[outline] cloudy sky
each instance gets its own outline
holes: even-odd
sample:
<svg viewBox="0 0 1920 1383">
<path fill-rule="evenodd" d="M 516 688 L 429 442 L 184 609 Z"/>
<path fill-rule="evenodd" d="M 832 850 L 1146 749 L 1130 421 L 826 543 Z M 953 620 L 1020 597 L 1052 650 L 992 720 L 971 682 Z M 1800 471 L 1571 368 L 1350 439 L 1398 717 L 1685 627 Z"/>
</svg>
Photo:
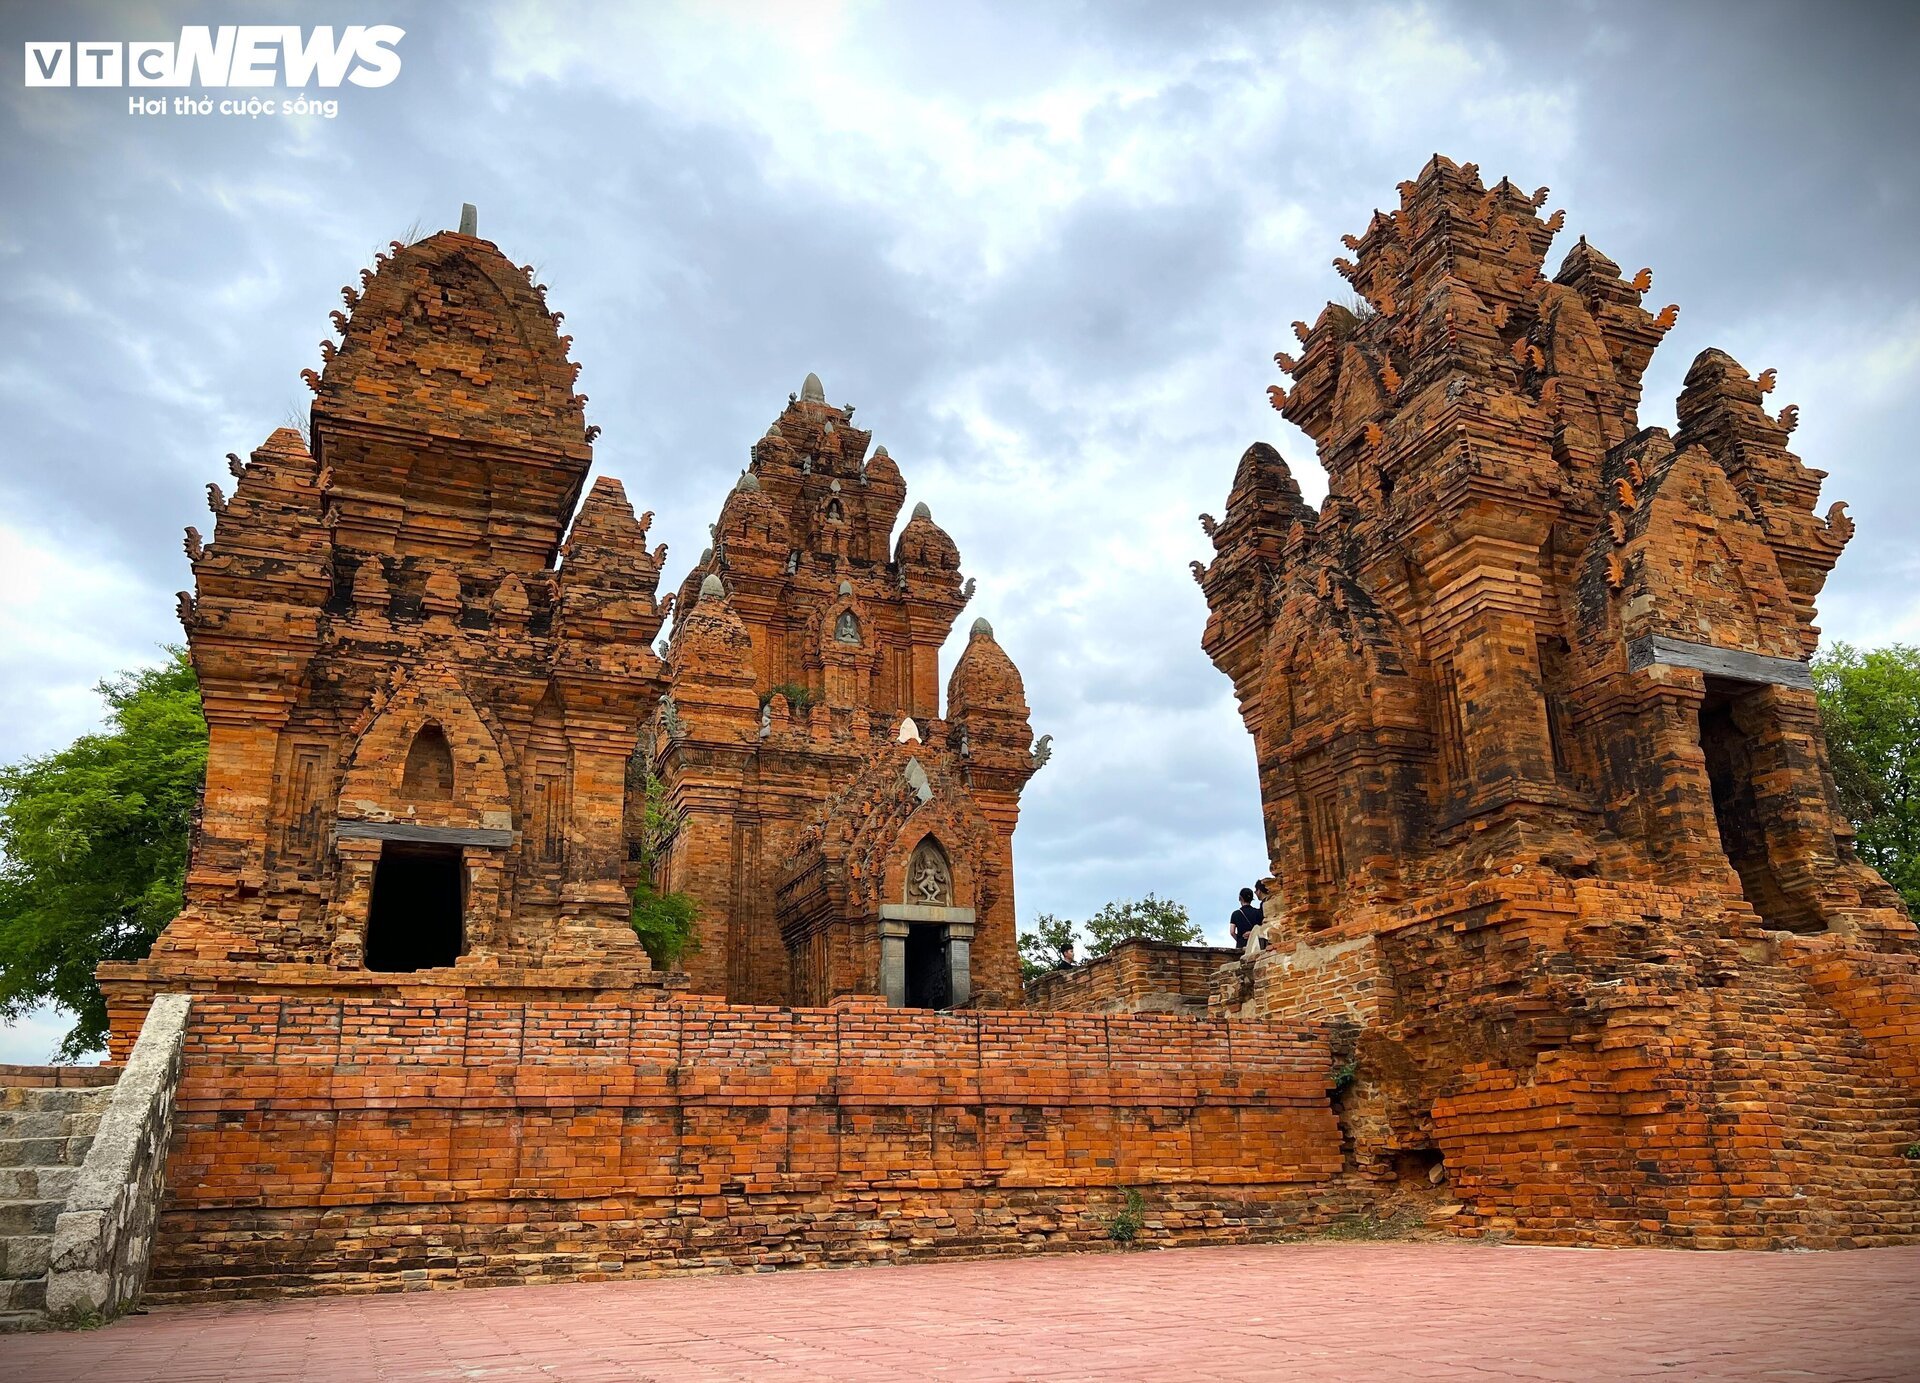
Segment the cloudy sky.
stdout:
<svg viewBox="0 0 1920 1383">
<path fill-rule="evenodd" d="M 202 487 L 297 411 L 338 293 L 387 241 L 455 225 L 464 200 L 513 261 L 535 263 L 573 337 L 601 472 L 619 477 L 670 546 L 668 585 L 678 584 L 755 440 L 810 369 L 884 443 L 961 548 L 983 613 L 1024 672 L 1037 730 L 1055 735 L 1056 757 L 1031 786 L 1016 845 L 1020 912 L 1075 915 L 1150 890 L 1184 901 L 1219 939 L 1236 888 L 1264 869 L 1251 747 L 1198 641 L 1206 610 L 1185 564 L 1207 550 L 1194 515 L 1220 509 L 1236 458 L 1256 438 L 1278 444 L 1315 500 L 1325 487 L 1309 446 L 1264 400 L 1289 323 L 1348 293 L 1329 261 L 1435 150 L 1553 193 L 1548 205 L 1630 271 L 1645 264 L 1681 314 L 1649 373 L 1644 423 L 1667 424 L 1685 366 L 1708 344 L 1780 373 L 1775 401 L 1801 404 L 1800 452 L 1856 514 L 1860 531 L 1820 602 L 1826 635 L 1868 644 L 1920 639 L 1916 378 L 1920 373 L 1918 12 L 1902 5 L 1432 3 L 1423 5 L 1145 4 L 422 5 L 370 4 L 7 6 L 0 53 L 22 55 L 24 40 L 171 38 L 182 23 L 399 24 L 403 69 L 390 87 L 341 90 L 337 119 L 136 118 L 122 89 L 0 89 L 0 758 L 52 750 L 98 721 L 91 684 L 179 637 L 171 594 L 188 582 L 180 528 L 207 524 Z M 44 1059 L 64 1024 L 45 1014 L 0 1035 L 0 1061 Z"/>
</svg>

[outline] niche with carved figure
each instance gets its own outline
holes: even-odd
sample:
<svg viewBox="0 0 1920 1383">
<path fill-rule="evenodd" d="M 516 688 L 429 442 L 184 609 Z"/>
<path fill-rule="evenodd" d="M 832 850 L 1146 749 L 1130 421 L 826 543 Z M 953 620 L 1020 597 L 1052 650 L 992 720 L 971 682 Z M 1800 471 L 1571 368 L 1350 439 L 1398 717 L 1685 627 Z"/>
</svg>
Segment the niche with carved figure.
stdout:
<svg viewBox="0 0 1920 1383">
<path fill-rule="evenodd" d="M 401 796 L 412 801 L 451 801 L 454 789 L 454 764 L 450 746 L 444 732 L 438 724 L 429 722 L 416 734 L 408 750 L 401 786 Z"/>
<path fill-rule="evenodd" d="M 906 903 L 924 906 L 951 907 L 954 902 L 953 878 L 950 862 L 943 848 L 935 838 L 928 836 L 917 845 L 910 860 L 906 878 Z"/>
</svg>

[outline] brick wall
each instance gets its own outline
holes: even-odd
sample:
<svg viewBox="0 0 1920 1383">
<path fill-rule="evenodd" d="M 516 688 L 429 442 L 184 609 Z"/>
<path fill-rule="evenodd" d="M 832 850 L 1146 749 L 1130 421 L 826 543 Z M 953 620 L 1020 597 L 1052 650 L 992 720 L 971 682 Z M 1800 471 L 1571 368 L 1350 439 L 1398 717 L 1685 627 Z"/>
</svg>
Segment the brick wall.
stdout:
<svg viewBox="0 0 1920 1383">
<path fill-rule="evenodd" d="M 1077 966 L 1044 974 L 1025 987 L 1028 1007 L 1033 1009 L 1111 1012 L 1171 1012 L 1206 1008 L 1211 978 L 1218 968 L 1239 955 L 1235 948 L 1186 946 L 1137 938 L 1120 943 L 1109 953 Z"/>
<path fill-rule="evenodd" d="M 1920 1091 L 1920 955 L 1880 952 L 1864 942 L 1849 944 L 1847 938 L 1823 936 L 1782 936 L 1774 942 L 1782 961 L 1802 977 L 1827 1005 L 1845 1018 L 1884 1063 L 1890 1074 Z"/>
<path fill-rule="evenodd" d="M 1920 1235 L 1920 1162 L 1904 1154 L 1920 1137 L 1920 982 L 1913 956 L 1874 951 L 1868 939 L 1764 932 L 1750 913 L 1679 891 L 1593 880 L 1556 882 L 1544 874 L 1480 881 L 1412 910 L 1398 925 L 1357 934 L 1332 931 L 1257 958 L 1249 997 L 1234 1011 L 1277 1024 L 1326 1024 L 1353 1076 L 1337 1101 L 1359 1174 L 1389 1185 L 1437 1164 L 1461 1210 L 1447 1223 L 1454 1231 L 1556 1243 L 1671 1244 L 1702 1248 L 1836 1248 L 1911 1241 Z"/>
<path fill-rule="evenodd" d="M 196 998 L 151 1290 L 159 1298 L 388 1288 L 460 1281 L 533 1281 L 717 1267 L 808 1265 L 1100 1245 L 1124 1187 L 1140 1187 L 1148 1205 L 1147 1242 L 1232 1241 L 1320 1223 L 1357 1204 L 1345 1186 L 1324 1041 L 1291 1025 L 1150 1015 L 900 1012 L 860 998 L 821 1009 L 741 1008 L 702 998 L 535 1002 L 473 998 L 427 1006 L 357 997 L 207 996 Z"/>
</svg>

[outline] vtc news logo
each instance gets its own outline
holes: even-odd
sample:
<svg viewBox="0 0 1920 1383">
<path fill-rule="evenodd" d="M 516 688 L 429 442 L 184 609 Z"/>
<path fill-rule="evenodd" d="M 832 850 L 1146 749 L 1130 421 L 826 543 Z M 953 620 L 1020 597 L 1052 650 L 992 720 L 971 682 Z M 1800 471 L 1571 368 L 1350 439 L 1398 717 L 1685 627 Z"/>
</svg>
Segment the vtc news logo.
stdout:
<svg viewBox="0 0 1920 1383">
<path fill-rule="evenodd" d="M 346 81 L 365 88 L 385 87 L 399 75 L 401 59 L 395 48 L 406 32 L 393 25 L 349 25 L 336 36 L 333 26 L 182 26 L 177 41 L 30 42 L 25 43 L 25 85 L 29 87 L 305 87 L 309 85 L 336 88 Z"/>
</svg>

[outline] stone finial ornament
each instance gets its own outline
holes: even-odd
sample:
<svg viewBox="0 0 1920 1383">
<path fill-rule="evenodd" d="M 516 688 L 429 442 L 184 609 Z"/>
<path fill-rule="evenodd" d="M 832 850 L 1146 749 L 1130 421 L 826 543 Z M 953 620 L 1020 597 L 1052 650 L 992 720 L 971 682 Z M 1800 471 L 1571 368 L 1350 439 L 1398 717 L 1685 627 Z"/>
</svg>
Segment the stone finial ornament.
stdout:
<svg viewBox="0 0 1920 1383">
<path fill-rule="evenodd" d="M 686 730 L 675 703 L 671 695 L 662 696 L 659 706 L 659 719 L 661 730 L 669 740 L 685 739 Z"/>
<path fill-rule="evenodd" d="M 896 734 L 896 743 L 904 744 L 909 743 L 922 743 L 922 737 L 916 721 L 911 717 L 906 717 L 901 721 Z"/>
<path fill-rule="evenodd" d="M 801 402 L 820 403 L 824 404 L 826 400 L 822 383 L 818 375 L 810 372 L 805 378 L 800 393 Z"/>
<path fill-rule="evenodd" d="M 917 758 L 909 758 L 904 771 L 905 780 L 922 804 L 931 800 L 934 793 L 928 774 Z"/>
<path fill-rule="evenodd" d="M 702 581 L 699 593 L 699 600 L 703 602 L 710 598 L 717 599 L 725 599 L 726 593 L 723 582 L 717 573 L 710 573 Z"/>
</svg>

